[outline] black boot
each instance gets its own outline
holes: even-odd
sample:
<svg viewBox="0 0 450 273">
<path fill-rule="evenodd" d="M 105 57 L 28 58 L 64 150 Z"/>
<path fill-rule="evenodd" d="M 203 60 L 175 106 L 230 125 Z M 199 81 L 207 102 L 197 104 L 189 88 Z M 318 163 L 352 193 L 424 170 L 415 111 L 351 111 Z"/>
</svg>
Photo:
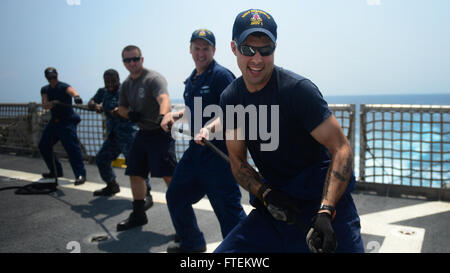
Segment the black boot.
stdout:
<svg viewBox="0 0 450 273">
<path fill-rule="evenodd" d="M 41 177 L 40 182 L 45 183 L 49 183 L 53 182 L 57 180 L 57 177 L 61 177 L 63 176 L 62 172 L 60 173 L 59 171 L 56 178 L 53 172 L 48 172 L 50 173 L 42 173 L 42 179 Z"/>
<path fill-rule="evenodd" d="M 167 248 L 167 253 L 202 253 L 206 251 L 206 246 L 201 246 L 200 248 L 196 249 L 185 249 L 180 246 L 180 243 L 171 243 Z"/>
<path fill-rule="evenodd" d="M 144 225 L 148 223 L 148 220 L 144 210 L 145 201 L 143 200 L 136 200 L 134 201 L 133 202 L 133 212 L 130 214 L 129 218 L 121 222 L 117 225 L 117 231 L 122 231 L 130 229 L 135 227 Z"/>
<path fill-rule="evenodd" d="M 86 177 L 81 175 L 77 177 L 74 183 L 75 186 L 84 184 L 86 180 Z"/>
<path fill-rule="evenodd" d="M 152 195 L 151 196 L 150 191 L 148 191 L 146 196 L 145 199 L 144 209 L 145 211 L 152 207 L 153 206 L 153 202 Z"/>
<path fill-rule="evenodd" d="M 95 196 L 111 196 L 121 191 L 118 183 L 114 180 L 110 182 L 108 182 L 106 187 L 100 190 L 95 191 L 93 194 Z"/>
</svg>

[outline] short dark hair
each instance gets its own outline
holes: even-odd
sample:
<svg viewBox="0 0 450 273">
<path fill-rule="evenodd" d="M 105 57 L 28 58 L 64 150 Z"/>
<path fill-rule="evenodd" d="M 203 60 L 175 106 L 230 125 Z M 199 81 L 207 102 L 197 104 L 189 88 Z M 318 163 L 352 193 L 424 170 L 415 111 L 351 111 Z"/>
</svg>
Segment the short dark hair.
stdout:
<svg viewBox="0 0 450 273">
<path fill-rule="evenodd" d="M 49 67 L 45 69 L 44 74 L 47 79 L 56 77 L 57 79 L 58 74 L 57 70 L 53 67 Z"/>
<path fill-rule="evenodd" d="M 118 79 L 119 78 L 119 74 L 116 70 L 112 69 L 109 69 L 105 71 L 103 75 L 104 78 L 109 77 L 113 77 Z"/>
<path fill-rule="evenodd" d="M 270 40 L 270 37 L 266 34 L 262 32 L 254 32 L 249 35 L 250 36 L 254 36 L 258 38 L 260 38 L 264 36 L 267 36 Z"/>
<path fill-rule="evenodd" d="M 141 50 L 139 49 L 140 48 L 134 45 L 129 45 L 125 47 L 122 51 L 122 59 L 124 55 L 125 50 L 126 51 L 131 51 L 136 49 L 137 51 L 138 49 L 139 54 L 142 56 Z"/>
<path fill-rule="evenodd" d="M 256 32 L 252 33 L 246 37 L 248 38 L 248 36 L 253 36 L 257 38 L 261 38 L 265 36 L 266 37 L 270 39 L 270 37 L 266 34 L 262 32 Z M 237 39 L 236 37 L 233 41 L 237 43 Z M 271 40 L 272 44 L 276 44 L 272 41 Z"/>
</svg>

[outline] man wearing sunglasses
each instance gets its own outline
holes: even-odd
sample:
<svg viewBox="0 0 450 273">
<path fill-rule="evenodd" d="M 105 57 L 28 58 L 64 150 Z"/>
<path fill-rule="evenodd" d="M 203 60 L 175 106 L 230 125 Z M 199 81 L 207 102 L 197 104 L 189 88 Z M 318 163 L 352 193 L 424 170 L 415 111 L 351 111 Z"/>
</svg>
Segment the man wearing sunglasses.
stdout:
<svg viewBox="0 0 450 273">
<path fill-rule="evenodd" d="M 277 27 L 273 17 L 267 12 L 255 9 L 242 12 L 235 18 L 231 48 L 236 57 L 242 76 L 229 85 L 221 97 L 221 105 L 225 112 L 227 105 L 255 105 L 260 118 L 258 126 L 270 127 L 269 118 L 264 121 L 260 108 L 267 110 L 266 116 L 273 113 L 267 109 L 274 107 L 279 109 L 279 144 L 277 150 L 265 151 L 261 147 L 267 140 L 259 136 L 256 140 L 249 140 L 249 126 L 238 127 L 225 118 L 224 122 L 227 133 L 226 143 L 229 154 L 232 172 L 239 184 L 251 193 L 250 202 L 255 208 L 244 221 L 240 222 L 214 252 L 364 252 L 361 238 L 359 218 L 350 193 L 354 189 L 355 181 L 352 171 L 353 156 L 350 146 L 337 121 L 331 112 L 317 87 L 308 79 L 274 65 L 274 52 L 276 47 Z M 247 148 L 259 170 L 258 174 L 247 162 Z M 245 136 L 245 141 L 237 138 L 238 133 Z"/>
<path fill-rule="evenodd" d="M 123 63 L 130 73 L 129 77 L 122 83 L 120 90 L 118 113 L 123 117 L 137 124 L 139 128 L 129 152 L 125 174 L 129 176 L 133 198 L 133 210 L 128 219 L 121 222 L 117 225 L 117 230 L 121 231 L 146 224 L 148 220 L 145 212 L 146 208 L 145 200 L 147 189 L 145 181 L 149 174 L 153 177 L 162 177 L 168 186 L 176 165 L 175 142 L 169 133 L 164 131 L 161 126 L 161 122 L 166 114 L 170 112 L 171 108 L 166 79 L 162 75 L 155 71 L 144 68 L 143 63 L 144 59 L 138 47 L 131 45 L 123 48 L 122 55 Z"/>
<path fill-rule="evenodd" d="M 80 147 L 77 135 L 77 125 L 81 120 L 79 115 L 75 112 L 71 106 L 73 97 L 75 104 L 82 104 L 82 100 L 77 92 L 74 88 L 67 84 L 58 80 L 58 73 L 54 67 L 48 67 L 44 73 L 49 84 L 41 88 L 42 105 L 44 109 L 50 109 L 51 114 L 51 118 L 43 132 L 39 144 L 39 149 L 44 160 L 50 172 L 42 174 L 43 178 L 52 180 L 56 177 L 63 177 L 62 165 L 53 153 L 53 146 L 60 140 L 69 158 L 70 163 L 75 176 L 75 185 L 82 185 L 86 180 L 86 172 Z"/>
<path fill-rule="evenodd" d="M 176 168 L 174 175 L 166 195 L 167 203 L 172 221 L 179 239 L 179 241 L 168 246 L 167 252 L 171 253 L 182 252 L 204 252 L 206 248 L 206 243 L 203 235 L 198 226 L 192 205 L 207 195 L 210 202 L 219 221 L 223 238 L 231 231 L 238 222 L 246 216 L 240 203 L 241 195 L 238 185 L 231 172 L 229 165 L 206 147 L 195 144 L 192 140 Z M 191 131 L 195 130 L 194 121 L 195 111 L 203 111 L 209 105 L 218 105 L 222 91 L 235 79 L 234 75 L 227 69 L 219 64 L 214 59 L 215 49 L 215 35 L 208 29 L 199 29 L 192 33 L 190 41 L 190 52 L 195 64 L 195 68 L 185 82 L 184 98 L 186 107 L 190 109 L 190 118 L 189 122 Z M 224 139 L 211 141 L 220 149 L 226 152 Z M 211 120 L 204 116 L 201 127 Z M 201 108 L 194 106 L 196 100 L 201 102 Z M 176 115 L 183 116 L 184 110 Z"/>
</svg>

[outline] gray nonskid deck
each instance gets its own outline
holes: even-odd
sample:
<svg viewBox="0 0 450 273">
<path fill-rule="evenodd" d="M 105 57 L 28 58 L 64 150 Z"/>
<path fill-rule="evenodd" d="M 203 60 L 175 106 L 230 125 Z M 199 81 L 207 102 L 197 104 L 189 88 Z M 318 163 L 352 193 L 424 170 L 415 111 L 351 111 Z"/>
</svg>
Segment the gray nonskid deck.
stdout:
<svg viewBox="0 0 450 273">
<path fill-rule="evenodd" d="M 152 179 L 152 190 L 156 203 L 147 213 L 150 222 L 142 227 L 123 232 L 116 232 L 116 224 L 127 217 L 131 211 L 131 196 L 128 179 L 124 174 L 123 169 L 115 169 L 122 192 L 114 197 L 92 197 L 93 189 L 104 187 L 95 165 L 86 165 L 88 176 L 88 184 L 76 187 L 72 185 L 73 176 L 69 163 L 63 160 L 65 177 L 59 181 L 61 185 L 56 192 L 48 195 L 15 195 L 13 189 L 0 191 L 0 218 L 2 222 L 0 229 L 0 253 L 67 253 L 73 251 L 79 251 L 83 253 L 120 253 L 129 252 L 133 253 L 164 252 L 173 239 L 174 231 L 164 198 L 167 185 L 160 179 Z M 352 194 L 361 218 L 363 240 L 367 252 L 420 252 L 425 253 L 450 252 L 450 203 L 442 202 L 379 196 L 360 192 Z M 0 188 L 30 184 L 30 178 L 38 177 L 41 172 L 46 171 L 42 159 L 0 154 Z M 218 222 L 206 198 L 194 206 L 198 223 L 208 244 L 208 251 L 212 251 L 222 239 Z M 241 189 L 243 194 L 242 203 L 247 211 L 251 209 L 248 203 L 248 194 Z M 93 243 L 92 238 L 99 236 L 107 236 L 105 241 Z"/>
</svg>

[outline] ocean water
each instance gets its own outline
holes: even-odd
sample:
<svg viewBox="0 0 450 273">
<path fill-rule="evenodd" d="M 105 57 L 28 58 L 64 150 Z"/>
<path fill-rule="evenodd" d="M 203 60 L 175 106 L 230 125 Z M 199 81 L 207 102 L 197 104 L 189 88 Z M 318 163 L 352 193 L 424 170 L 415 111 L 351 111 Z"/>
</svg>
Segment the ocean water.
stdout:
<svg viewBox="0 0 450 273">
<path fill-rule="evenodd" d="M 324 95 L 325 100 L 330 104 L 393 104 L 403 104 L 426 105 L 450 105 L 450 89 L 448 94 L 403 94 L 381 95 L 364 95 L 334 96 L 330 96 Z"/>
<path fill-rule="evenodd" d="M 366 127 L 374 133 L 367 142 L 371 150 L 366 155 L 366 181 L 370 182 L 428 187 L 438 188 L 447 185 L 450 181 L 450 113 L 443 115 L 444 123 L 440 124 L 440 115 L 426 115 L 404 113 L 401 118 L 400 114 L 378 113 L 373 116 L 367 116 L 373 123 Z M 392 95 L 339 96 L 324 96 L 329 104 L 356 104 L 356 124 L 355 147 L 355 176 L 359 178 L 360 154 L 360 123 L 359 108 L 360 104 L 399 104 L 422 105 L 450 105 L 450 94 L 426 94 Z M 383 120 L 393 120 L 390 122 L 383 122 Z M 382 129 L 387 130 L 382 133 Z"/>
<path fill-rule="evenodd" d="M 328 96 L 325 94 L 323 94 L 326 101 L 330 104 L 396 104 L 409 104 L 450 105 L 450 89 L 448 94 L 443 93 L 439 94 L 401 94 L 379 95 L 354 95 L 332 96 Z M 181 98 L 171 98 L 172 104 L 183 104 L 184 100 Z"/>
</svg>

